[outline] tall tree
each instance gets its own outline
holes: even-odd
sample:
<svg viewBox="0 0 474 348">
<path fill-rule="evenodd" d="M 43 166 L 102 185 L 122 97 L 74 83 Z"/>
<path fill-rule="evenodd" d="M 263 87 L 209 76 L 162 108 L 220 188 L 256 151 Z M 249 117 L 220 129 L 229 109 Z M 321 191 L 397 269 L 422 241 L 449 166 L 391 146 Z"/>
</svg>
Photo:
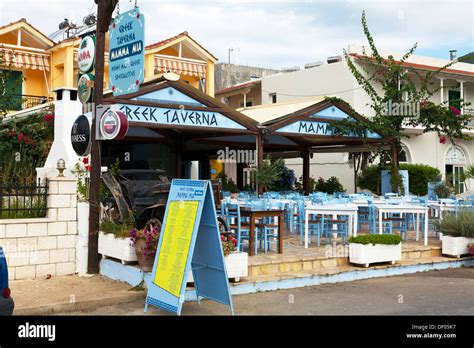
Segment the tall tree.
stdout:
<svg viewBox="0 0 474 348">
<path fill-rule="evenodd" d="M 412 56 L 418 46 L 416 42 L 398 61 L 391 55 L 384 57 L 379 53 L 368 27 L 365 11 L 362 12 L 362 28 L 368 43 L 368 51 L 364 46 L 362 54 L 355 58 L 348 52 L 344 50 L 344 56 L 351 73 L 370 99 L 369 107 L 374 111 L 368 122 L 355 122 L 347 120 L 334 122 L 333 126 L 335 133 L 354 133 L 366 137 L 368 131 L 375 131 L 383 135 L 391 144 L 391 149 L 388 154 L 391 162 L 392 191 L 398 192 L 401 184 L 399 174 L 399 160 L 398 155 L 401 150 L 401 138 L 407 137 L 404 130 L 406 126 L 420 126 L 424 132 L 435 132 L 440 136 L 446 136 L 452 143 L 457 139 L 470 139 L 463 131 L 467 126 L 467 122 L 471 117 L 460 113 L 460 109 L 470 105 L 462 100 L 457 101 L 458 109 L 451 107 L 446 103 L 438 104 L 433 103 L 430 99 L 441 88 L 435 86 L 435 76 L 453 64 L 452 62 L 434 71 L 421 71 L 405 64 L 408 58 Z M 392 113 L 391 106 L 398 106 L 400 113 Z"/>
</svg>

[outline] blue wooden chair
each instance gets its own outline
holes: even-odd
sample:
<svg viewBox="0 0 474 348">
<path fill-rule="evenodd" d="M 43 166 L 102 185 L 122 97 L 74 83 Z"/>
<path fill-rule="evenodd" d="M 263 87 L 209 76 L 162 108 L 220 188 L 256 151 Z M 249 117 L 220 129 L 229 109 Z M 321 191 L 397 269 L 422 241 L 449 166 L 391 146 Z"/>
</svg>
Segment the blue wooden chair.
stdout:
<svg viewBox="0 0 474 348">
<path fill-rule="evenodd" d="M 249 238 L 250 224 L 242 222 L 242 219 L 240 209 L 240 204 L 235 204 L 229 203 L 224 205 L 226 221 L 229 228 L 234 231 L 237 237 L 237 250 L 243 251 L 243 241 L 247 240 L 248 242 Z"/>
</svg>

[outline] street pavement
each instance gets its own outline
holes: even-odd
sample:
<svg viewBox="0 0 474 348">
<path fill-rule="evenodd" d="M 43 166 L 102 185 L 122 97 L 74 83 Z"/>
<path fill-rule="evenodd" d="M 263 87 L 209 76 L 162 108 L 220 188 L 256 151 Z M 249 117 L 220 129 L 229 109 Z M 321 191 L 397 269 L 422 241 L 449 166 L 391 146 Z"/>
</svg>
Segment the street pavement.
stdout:
<svg viewBox="0 0 474 348">
<path fill-rule="evenodd" d="M 433 271 L 403 276 L 382 278 L 334 284 L 330 284 L 294 289 L 233 296 L 235 315 L 474 315 L 474 268 L 461 268 L 440 271 Z M 63 313 L 69 315 L 143 315 L 144 300 L 140 299 L 132 302 L 89 310 Z M 229 307 L 210 301 L 202 301 L 200 306 L 195 302 L 188 302 L 183 305 L 182 315 L 229 315 Z M 147 315 L 169 315 L 168 313 L 150 306 Z"/>
</svg>

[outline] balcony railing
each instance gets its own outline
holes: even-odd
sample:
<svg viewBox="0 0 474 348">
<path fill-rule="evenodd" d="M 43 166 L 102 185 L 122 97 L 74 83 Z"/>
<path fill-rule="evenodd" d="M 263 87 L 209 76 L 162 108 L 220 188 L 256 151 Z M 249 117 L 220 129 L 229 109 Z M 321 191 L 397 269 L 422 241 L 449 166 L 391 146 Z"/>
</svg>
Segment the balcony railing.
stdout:
<svg viewBox="0 0 474 348">
<path fill-rule="evenodd" d="M 45 104 L 49 104 L 47 103 L 53 102 L 53 98 L 44 96 L 26 95 L 13 95 L 12 111 L 18 111 L 23 110 L 40 105 Z"/>
</svg>

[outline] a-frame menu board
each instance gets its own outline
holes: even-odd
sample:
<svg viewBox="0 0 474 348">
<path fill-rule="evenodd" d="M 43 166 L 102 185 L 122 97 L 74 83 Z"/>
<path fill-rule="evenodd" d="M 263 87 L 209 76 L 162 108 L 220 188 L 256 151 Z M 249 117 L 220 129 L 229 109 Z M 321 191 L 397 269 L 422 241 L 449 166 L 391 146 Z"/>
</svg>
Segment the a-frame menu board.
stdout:
<svg viewBox="0 0 474 348">
<path fill-rule="evenodd" d="M 233 315 L 233 308 L 218 226 L 211 181 L 189 180 L 174 179 L 172 183 L 168 200 L 152 274 L 152 278 L 148 288 L 145 307 L 145 313 L 149 304 L 179 315 L 180 316 L 189 272 L 192 269 L 197 299 L 205 298 L 229 305 Z"/>
</svg>

